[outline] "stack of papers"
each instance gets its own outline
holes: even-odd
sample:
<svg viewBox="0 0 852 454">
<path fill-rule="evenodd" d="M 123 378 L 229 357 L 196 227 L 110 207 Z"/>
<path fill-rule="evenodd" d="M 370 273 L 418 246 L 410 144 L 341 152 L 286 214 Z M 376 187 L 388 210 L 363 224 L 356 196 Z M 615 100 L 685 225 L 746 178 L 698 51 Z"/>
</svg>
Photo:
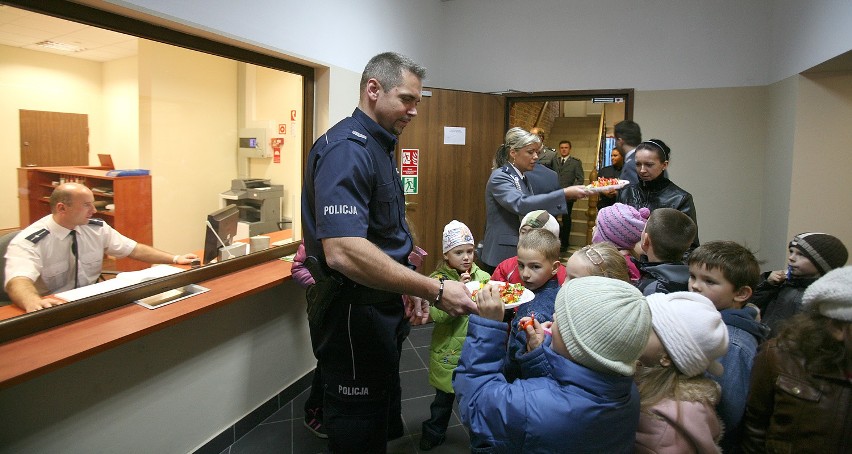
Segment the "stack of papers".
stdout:
<svg viewBox="0 0 852 454">
<path fill-rule="evenodd" d="M 56 294 L 55 296 L 69 302 L 78 300 L 92 296 L 127 287 L 149 280 L 171 275 L 185 270 L 168 265 L 157 265 L 143 270 L 118 273 L 114 279 L 96 283 L 88 286 L 81 287 Z"/>
</svg>

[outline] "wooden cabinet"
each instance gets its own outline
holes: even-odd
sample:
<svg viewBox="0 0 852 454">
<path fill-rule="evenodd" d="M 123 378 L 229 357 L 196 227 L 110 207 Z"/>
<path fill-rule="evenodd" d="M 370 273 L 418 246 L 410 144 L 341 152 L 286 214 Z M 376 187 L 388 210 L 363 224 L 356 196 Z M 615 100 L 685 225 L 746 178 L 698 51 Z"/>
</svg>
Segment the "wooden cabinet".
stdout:
<svg viewBox="0 0 852 454">
<path fill-rule="evenodd" d="M 49 197 L 55 187 L 60 181 L 81 183 L 92 189 L 96 202 L 102 201 L 115 207 L 111 210 L 100 209 L 93 217 L 102 219 L 123 235 L 140 243 L 151 245 L 153 240 L 151 199 L 151 175 L 114 177 L 107 176 L 107 170 L 83 167 L 29 167 L 18 169 L 19 209 L 21 228 L 25 227 L 50 213 Z M 137 270 L 149 267 L 149 264 L 127 258 L 113 261 L 105 260 L 104 268 L 122 271 Z"/>
</svg>

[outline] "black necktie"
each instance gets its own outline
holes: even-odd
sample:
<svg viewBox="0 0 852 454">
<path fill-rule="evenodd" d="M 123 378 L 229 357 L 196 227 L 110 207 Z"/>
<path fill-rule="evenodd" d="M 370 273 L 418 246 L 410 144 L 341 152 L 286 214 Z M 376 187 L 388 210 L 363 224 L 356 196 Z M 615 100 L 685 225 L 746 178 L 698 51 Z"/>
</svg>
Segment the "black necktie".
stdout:
<svg viewBox="0 0 852 454">
<path fill-rule="evenodd" d="M 71 248 L 71 252 L 74 257 L 74 288 L 77 288 L 79 283 L 78 280 L 78 247 L 76 235 L 76 230 L 71 230 L 69 234 L 72 240 Z"/>
</svg>

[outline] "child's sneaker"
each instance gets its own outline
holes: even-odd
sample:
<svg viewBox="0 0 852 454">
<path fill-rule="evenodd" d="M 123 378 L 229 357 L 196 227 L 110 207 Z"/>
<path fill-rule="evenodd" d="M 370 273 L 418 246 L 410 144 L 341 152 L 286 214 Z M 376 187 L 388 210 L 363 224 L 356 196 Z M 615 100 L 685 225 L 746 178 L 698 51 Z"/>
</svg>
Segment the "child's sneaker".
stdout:
<svg viewBox="0 0 852 454">
<path fill-rule="evenodd" d="M 306 410 L 304 420 L 304 425 L 316 436 L 323 439 L 329 438 L 325 431 L 322 423 L 323 419 L 322 408 L 316 408 L 314 409 Z"/>
</svg>

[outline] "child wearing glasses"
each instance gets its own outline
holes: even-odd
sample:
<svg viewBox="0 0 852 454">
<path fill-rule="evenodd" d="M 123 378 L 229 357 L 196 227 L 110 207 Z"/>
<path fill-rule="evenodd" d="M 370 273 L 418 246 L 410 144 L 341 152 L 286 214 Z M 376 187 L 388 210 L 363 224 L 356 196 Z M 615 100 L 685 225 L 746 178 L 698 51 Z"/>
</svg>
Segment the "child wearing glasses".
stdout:
<svg viewBox="0 0 852 454">
<path fill-rule="evenodd" d="M 658 208 L 651 213 L 641 237 L 640 243 L 643 254 L 637 264 L 641 274 L 640 280 L 635 284 L 646 296 L 655 293 L 670 293 L 688 290 L 689 276 L 689 268 L 684 261 L 684 254 L 689 250 L 697 233 L 697 226 L 689 216 L 678 210 L 671 208 Z"/>
<path fill-rule="evenodd" d="M 540 323 L 553 322 L 554 302 L 560 287 L 555 276 L 555 268 L 559 261 L 560 239 L 545 230 L 533 230 L 519 240 L 518 249 L 518 266 L 521 273 L 524 286 L 535 293 L 535 298 L 531 302 L 517 306 L 517 312 L 511 323 L 511 331 L 507 350 L 508 358 L 504 372 L 508 381 L 512 381 L 522 376 L 517 357 L 525 352 L 526 335 L 522 326 L 528 324 L 535 318 Z M 629 282 L 625 260 L 611 243 L 600 243 L 582 248 L 569 258 L 566 269 L 570 279 L 587 276 L 603 276 Z"/>
</svg>

